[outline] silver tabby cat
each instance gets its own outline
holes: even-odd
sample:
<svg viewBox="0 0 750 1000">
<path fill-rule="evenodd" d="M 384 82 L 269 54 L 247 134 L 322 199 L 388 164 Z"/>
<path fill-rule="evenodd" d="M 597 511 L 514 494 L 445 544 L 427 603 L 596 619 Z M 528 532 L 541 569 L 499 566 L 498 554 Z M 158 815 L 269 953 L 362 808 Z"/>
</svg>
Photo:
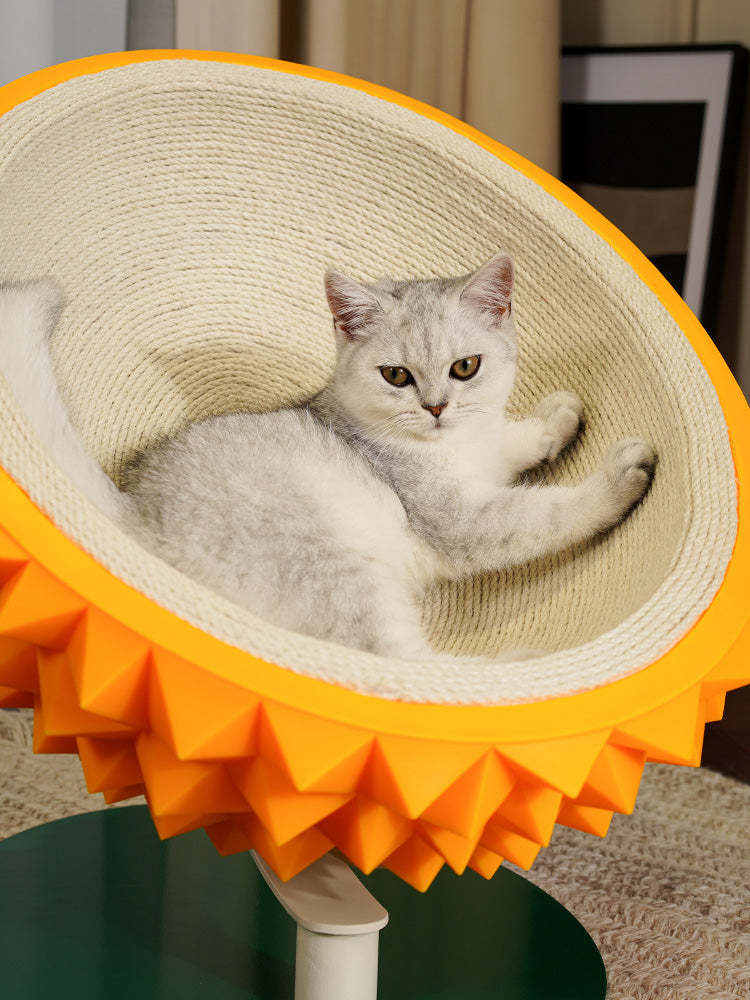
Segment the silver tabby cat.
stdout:
<svg viewBox="0 0 750 1000">
<path fill-rule="evenodd" d="M 105 476 L 71 425 L 53 373 L 46 342 L 63 300 L 50 282 L 0 289 L 0 346 L 3 372 L 33 426 L 62 469 L 90 500 L 164 560 L 264 619 L 291 630 L 387 656 L 435 660 L 420 621 L 423 591 L 440 580 L 511 567 L 589 539 L 619 523 L 645 494 L 654 473 L 655 455 L 647 442 L 632 438 L 616 442 L 594 474 L 573 487 L 519 483 L 520 474 L 555 458 L 579 433 L 583 406 L 577 396 L 561 390 L 540 401 L 528 420 L 510 421 L 505 408 L 516 377 L 517 349 L 511 306 L 514 270 L 510 258 L 500 252 L 471 275 L 443 280 L 384 280 L 366 285 L 333 271 L 326 275 L 325 290 L 334 321 L 337 355 L 331 381 L 309 404 L 268 413 L 215 416 L 190 426 L 134 459 L 120 490 Z"/>
</svg>

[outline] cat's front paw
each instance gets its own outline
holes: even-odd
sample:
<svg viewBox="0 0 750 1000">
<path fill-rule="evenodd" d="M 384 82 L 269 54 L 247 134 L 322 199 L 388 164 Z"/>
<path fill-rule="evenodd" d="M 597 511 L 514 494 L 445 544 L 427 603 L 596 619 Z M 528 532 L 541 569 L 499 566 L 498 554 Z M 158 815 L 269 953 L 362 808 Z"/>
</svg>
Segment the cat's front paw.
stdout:
<svg viewBox="0 0 750 1000">
<path fill-rule="evenodd" d="M 646 493 L 653 479 L 656 465 L 656 455 L 650 444 L 642 439 L 628 438 L 617 442 L 610 450 L 605 459 L 603 470 L 617 515 L 623 517 Z"/>
<path fill-rule="evenodd" d="M 542 460 L 552 461 L 577 438 L 583 419 L 583 405 L 578 396 L 571 392 L 559 391 L 543 399 L 534 412 L 534 416 L 544 422 L 545 427 L 540 439 L 540 448 L 542 452 Z"/>
</svg>

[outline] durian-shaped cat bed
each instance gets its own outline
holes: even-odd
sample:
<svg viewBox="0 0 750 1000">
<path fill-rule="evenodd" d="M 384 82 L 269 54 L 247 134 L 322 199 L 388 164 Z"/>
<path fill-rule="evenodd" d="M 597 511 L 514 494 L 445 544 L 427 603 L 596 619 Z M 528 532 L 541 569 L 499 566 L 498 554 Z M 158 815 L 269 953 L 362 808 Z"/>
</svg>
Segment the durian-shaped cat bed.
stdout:
<svg viewBox="0 0 750 1000">
<path fill-rule="evenodd" d="M 114 527 L 73 488 L 34 438 L 3 382 L 0 386 L 0 695 L 5 706 L 34 706 L 36 750 L 79 753 L 89 787 L 113 802 L 144 792 L 160 836 L 204 827 L 222 854 L 253 848 L 285 879 L 335 847 L 365 872 L 380 864 L 425 889 L 443 864 L 491 876 L 504 857 L 528 867 L 556 822 L 604 835 L 613 812 L 631 810 L 645 760 L 698 764 L 704 723 L 721 716 L 725 692 L 749 679 L 748 409 L 711 342 L 677 295 L 625 238 L 563 186 L 506 149 L 437 111 L 369 85 L 310 69 L 237 56 L 150 51 L 99 57 L 45 70 L 0 90 L 0 282 L 55 277 L 68 300 L 54 339 L 54 358 L 76 425 L 115 480 L 133 451 L 191 419 L 222 411 L 269 408 L 304 399 L 325 383 L 334 352 L 321 275 L 330 263 L 362 279 L 465 274 L 503 246 L 517 263 L 514 309 L 522 352 L 513 408 L 521 416 L 547 393 L 566 388 L 582 396 L 587 420 L 582 438 L 553 471 L 557 481 L 577 481 L 595 468 L 609 444 L 638 435 L 654 443 L 659 462 L 653 488 L 627 521 L 594 543 L 545 563 L 438 588 L 425 600 L 424 619 L 438 649 L 483 657 L 463 667 L 387 660 L 273 628 L 159 561 Z M 552 651 L 522 664 L 488 663 L 486 657 L 520 646 Z"/>
</svg>

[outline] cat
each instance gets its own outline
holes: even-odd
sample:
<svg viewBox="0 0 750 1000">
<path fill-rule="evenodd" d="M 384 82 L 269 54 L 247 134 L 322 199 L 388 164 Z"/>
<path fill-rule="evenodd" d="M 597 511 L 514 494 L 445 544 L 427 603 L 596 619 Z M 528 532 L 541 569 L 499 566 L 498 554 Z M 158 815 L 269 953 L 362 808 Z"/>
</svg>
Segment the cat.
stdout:
<svg viewBox="0 0 750 1000">
<path fill-rule="evenodd" d="M 519 480 L 523 473 L 554 459 L 578 437 L 584 407 L 576 394 L 560 390 L 540 401 L 528 419 L 513 422 L 505 415 L 518 361 L 512 302 L 514 264 L 502 251 L 469 275 L 445 279 L 381 280 L 366 285 L 334 270 L 325 274 L 325 292 L 333 320 L 337 359 L 328 385 L 304 405 L 259 414 L 237 413 L 210 417 L 190 425 L 134 458 L 118 488 L 103 472 L 72 426 L 54 376 L 47 343 L 64 299 L 52 281 L 5 288 L 0 296 L 1 367 L 30 423 L 68 477 L 98 507 L 158 557 L 267 621 L 306 635 L 398 659 L 443 660 L 424 635 L 420 607 L 425 590 L 440 580 L 506 569 L 589 540 L 620 522 L 646 493 L 655 471 L 652 445 L 634 437 L 615 443 L 596 472 L 574 486 L 532 485 Z M 527 655 L 511 650 L 503 659 Z"/>
</svg>

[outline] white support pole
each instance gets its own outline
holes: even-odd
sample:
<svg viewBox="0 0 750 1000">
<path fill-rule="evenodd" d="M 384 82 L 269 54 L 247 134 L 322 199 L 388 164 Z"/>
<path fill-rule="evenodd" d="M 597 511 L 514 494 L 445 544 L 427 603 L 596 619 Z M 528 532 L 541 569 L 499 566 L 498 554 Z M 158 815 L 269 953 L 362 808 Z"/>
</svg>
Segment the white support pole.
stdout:
<svg viewBox="0 0 750 1000">
<path fill-rule="evenodd" d="M 294 1000 L 377 1000 L 378 932 L 388 923 L 388 913 L 371 895 L 345 862 L 328 854 L 287 882 L 283 882 L 255 852 L 251 853 L 260 872 L 276 897 L 297 924 L 297 941 Z"/>
<path fill-rule="evenodd" d="M 313 933 L 298 924 L 295 975 L 295 1000 L 377 1000 L 378 944 L 379 932 L 353 935 L 334 935 Z"/>
</svg>

